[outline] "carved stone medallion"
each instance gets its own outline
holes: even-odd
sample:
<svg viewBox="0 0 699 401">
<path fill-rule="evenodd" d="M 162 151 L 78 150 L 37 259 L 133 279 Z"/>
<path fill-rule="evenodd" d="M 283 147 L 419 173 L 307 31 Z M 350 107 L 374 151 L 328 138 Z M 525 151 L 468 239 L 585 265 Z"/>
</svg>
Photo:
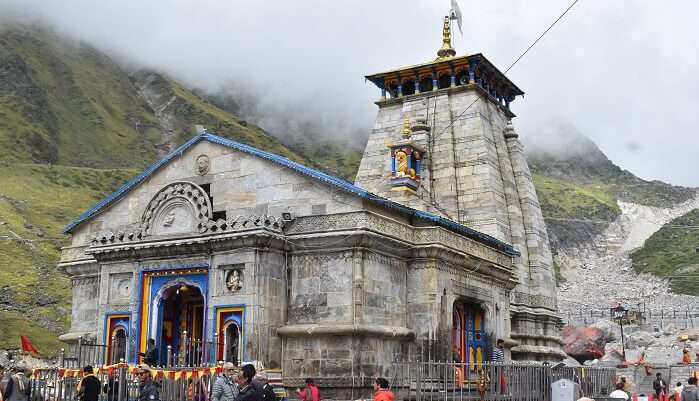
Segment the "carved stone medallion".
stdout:
<svg viewBox="0 0 699 401">
<path fill-rule="evenodd" d="M 243 274 L 241 270 L 237 269 L 233 269 L 228 272 L 226 278 L 226 286 L 230 292 L 236 292 L 242 289 L 243 285 Z"/>
<path fill-rule="evenodd" d="M 199 175 L 205 175 L 209 172 L 210 168 L 210 161 L 208 156 L 206 155 L 201 155 L 197 157 L 196 162 L 196 170 Z"/>
<path fill-rule="evenodd" d="M 141 226 L 147 235 L 167 235 L 203 232 L 207 231 L 207 223 L 212 214 L 210 201 L 203 189 L 191 182 L 174 182 L 161 189 L 151 201 L 143 214 Z"/>
</svg>

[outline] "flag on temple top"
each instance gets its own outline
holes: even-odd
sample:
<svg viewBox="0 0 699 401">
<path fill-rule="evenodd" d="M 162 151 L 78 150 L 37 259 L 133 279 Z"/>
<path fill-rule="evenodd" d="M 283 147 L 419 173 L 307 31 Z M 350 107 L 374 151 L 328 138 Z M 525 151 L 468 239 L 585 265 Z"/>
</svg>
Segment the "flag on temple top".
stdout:
<svg viewBox="0 0 699 401">
<path fill-rule="evenodd" d="M 25 352 L 36 355 L 40 354 L 39 350 L 34 346 L 28 338 L 28 337 L 24 335 L 20 335 L 21 344 L 21 348 L 23 352 Z"/>
</svg>

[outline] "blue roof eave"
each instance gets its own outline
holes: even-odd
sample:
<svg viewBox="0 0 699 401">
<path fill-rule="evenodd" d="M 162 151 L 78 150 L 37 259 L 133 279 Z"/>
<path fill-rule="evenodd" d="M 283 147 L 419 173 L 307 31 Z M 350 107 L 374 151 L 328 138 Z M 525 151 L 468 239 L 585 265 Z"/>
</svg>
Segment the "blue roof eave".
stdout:
<svg viewBox="0 0 699 401">
<path fill-rule="evenodd" d="M 180 146 L 172 152 L 131 179 L 111 194 L 86 211 L 65 227 L 64 233 L 71 233 L 77 226 L 98 214 L 111 204 L 120 199 L 127 193 L 173 159 L 181 155 L 194 145 L 203 140 L 211 142 L 268 160 L 320 181 L 371 202 L 396 211 L 408 216 L 431 222 L 455 232 L 476 240 L 484 244 L 513 256 L 520 256 L 519 252 L 510 245 L 493 237 L 450 220 L 430 213 L 414 209 L 374 194 L 338 177 L 327 174 L 281 156 L 238 142 L 211 133 L 205 132 L 194 137 Z"/>
</svg>

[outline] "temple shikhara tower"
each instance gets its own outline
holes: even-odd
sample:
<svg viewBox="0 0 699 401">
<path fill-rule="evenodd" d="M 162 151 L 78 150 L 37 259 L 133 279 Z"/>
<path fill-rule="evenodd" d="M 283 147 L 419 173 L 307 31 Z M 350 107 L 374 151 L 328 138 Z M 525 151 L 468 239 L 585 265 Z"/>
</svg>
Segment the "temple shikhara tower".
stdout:
<svg viewBox="0 0 699 401">
<path fill-rule="evenodd" d="M 557 305 L 552 260 L 545 223 L 522 147 L 511 121 L 515 116 L 509 106 L 522 91 L 481 54 L 457 56 L 451 45 L 450 19 L 445 16 L 442 45 L 433 61 L 370 75 L 365 77 L 380 89 L 382 97 L 376 102 L 379 110 L 354 184 L 372 192 L 410 207 L 439 215 L 513 245 L 519 255 L 514 258 L 516 286 L 510 294 L 509 325 L 513 359 L 554 359 L 561 355 L 558 328 Z M 465 321 L 466 327 L 472 324 L 468 305 L 463 310 L 455 311 L 454 321 Z M 468 346 L 460 343 L 456 347 L 462 354 Z M 455 332 L 454 338 L 470 336 Z"/>
<path fill-rule="evenodd" d="M 448 16 L 443 27 L 443 42 L 436 60 L 367 76 L 381 91 L 378 114 L 354 184 L 271 153 L 204 130 L 136 176 L 65 227 L 73 242 L 63 249 L 59 266 L 71 275 L 73 291 L 71 328 L 60 339 L 73 343 L 90 339 L 100 344 L 106 365 L 123 359 L 132 364 L 141 363 L 141 355 L 151 350 L 156 366 L 202 366 L 222 361 L 259 361 L 282 376 L 285 385 L 295 389 L 310 377 L 322 388 L 324 398 L 352 399 L 356 386 L 371 388 L 371 377 L 391 377 L 393 364 L 398 361 L 455 360 L 465 364 L 464 376 L 472 377 L 489 357 L 496 339 L 505 339 L 507 355 L 517 360 L 560 360 L 565 356 L 560 349 L 551 256 L 544 222 L 522 147 L 511 121 L 510 105 L 522 92 L 481 54 L 457 56 L 452 45 Z"/>
</svg>

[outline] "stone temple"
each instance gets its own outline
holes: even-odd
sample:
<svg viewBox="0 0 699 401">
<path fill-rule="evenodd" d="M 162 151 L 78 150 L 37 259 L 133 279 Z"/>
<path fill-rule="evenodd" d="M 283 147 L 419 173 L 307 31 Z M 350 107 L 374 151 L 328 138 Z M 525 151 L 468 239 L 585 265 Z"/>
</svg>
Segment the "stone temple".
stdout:
<svg viewBox="0 0 699 401">
<path fill-rule="evenodd" d="M 377 116 L 354 185 L 280 156 L 203 131 L 137 176 L 72 222 L 65 231 L 72 235 L 72 244 L 63 249 L 60 264 L 72 277 L 73 295 L 72 326 L 61 338 L 69 343 L 87 335 L 108 346 L 107 364 L 120 357 L 137 364 L 149 338 L 155 338 L 163 365 L 190 344 L 200 344 L 193 357 L 199 363 L 260 360 L 269 368 L 281 369 L 285 384 L 293 387 L 309 376 L 335 394 L 385 372 L 393 362 L 410 358 L 458 359 L 473 368 L 488 357 L 495 338 L 505 338 L 509 357 L 516 360 L 561 360 L 559 322 L 548 238 L 534 186 L 518 137 L 511 124 L 510 102 L 524 93 L 481 54 L 457 56 L 451 46 L 448 18 L 444 26 L 443 45 L 436 60 L 367 76 L 381 91 Z"/>
</svg>

